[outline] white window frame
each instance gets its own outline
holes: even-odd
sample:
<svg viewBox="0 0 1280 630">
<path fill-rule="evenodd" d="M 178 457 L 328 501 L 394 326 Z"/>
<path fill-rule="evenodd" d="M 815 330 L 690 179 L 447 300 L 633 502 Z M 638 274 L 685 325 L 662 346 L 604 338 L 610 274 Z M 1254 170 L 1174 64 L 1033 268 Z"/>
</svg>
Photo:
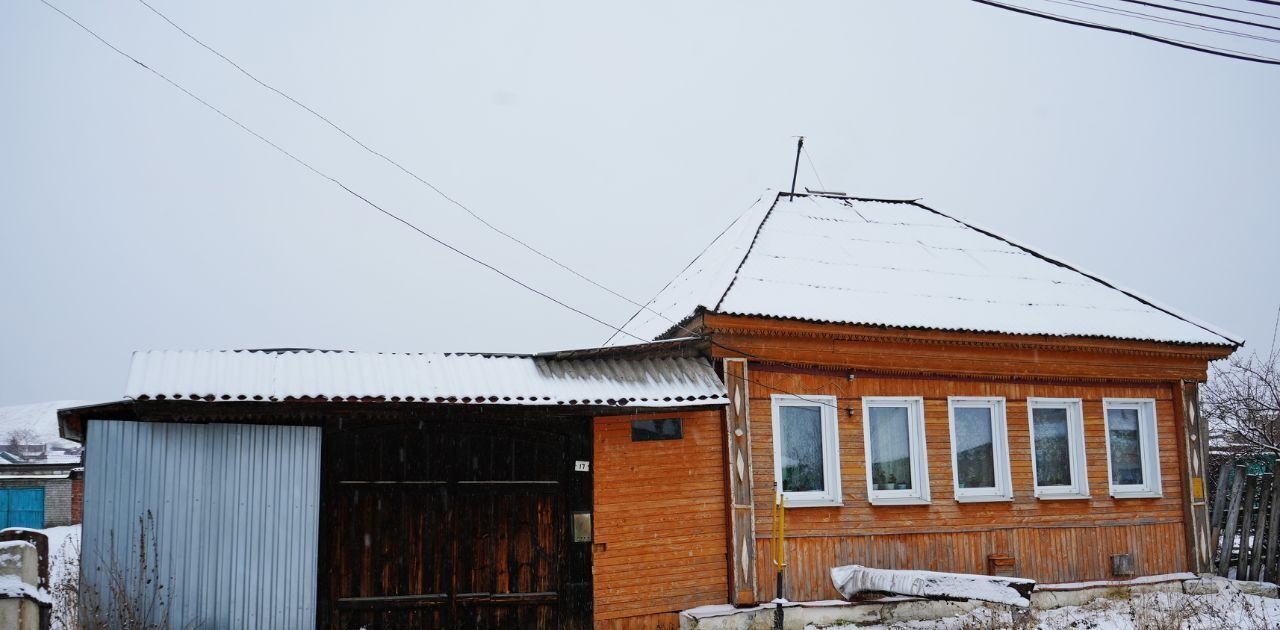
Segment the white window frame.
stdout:
<svg viewBox="0 0 1280 630">
<path fill-rule="evenodd" d="M 954 496 L 957 502 L 978 502 L 1011 501 L 1013 497 L 1007 434 L 1007 423 L 1005 411 L 1005 399 L 1001 397 L 978 397 L 957 396 L 948 398 L 948 411 L 950 430 Z M 960 488 L 959 478 L 955 412 L 959 408 L 985 408 L 990 410 L 995 488 Z"/>
<path fill-rule="evenodd" d="M 824 481 L 824 491 L 783 492 L 786 508 L 843 506 L 841 487 L 840 454 L 838 438 L 837 401 L 836 396 L 818 395 L 792 395 L 774 394 L 772 398 L 772 428 L 775 482 L 781 492 L 783 479 L 782 472 L 781 408 L 789 406 L 810 407 L 816 406 L 820 409 Z"/>
<path fill-rule="evenodd" d="M 872 505 L 923 505 L 931 503 L 930 488 L 928 473 L 923 397 L 876 397 L 862 397 L 864 452 L 868 498 Z M 870 426 L 870 410 L 874 407 L 904 407 L 908 408 L 908 420 L 913 488 L 908 490 L 875 490 L 872 478 L 872 472 Z"/>
<path fill-rule="evenodd" d="M 1157 498 L 1163 496 L 1162 491 L 1155 405 L 1154 399 L 1123 398 L 1103 398 L 1103 413 L 1106 432 L 1107 458 L 1107 478 L 1111 496 L 1118 499 L 1129 498 Z M 1139 419 L 1139 436 L 1143 469 L 1144 484 L 1113 484 L 1109 419 L 1110 409 L 1138 409 Z"/>
<path fill-rule="evenodd" d="M 1027 401 L 1027 414 L 1029 433 L 1031 440 L 1032 473 L 1035 497 L 1046 500 L 1069 499 L 1090 499 L 1083 419 L 1082 400 L 1078 398 L 1063 398 L 1029 397 Z M 1035 408 L 1066 408 L 1068 433 L 1069 463 L 1074 484 L 1061 486 L 1041 486 L 1038 479 L 1035 443 L 1035 433 L 1034 412 Z"/>
</svg>

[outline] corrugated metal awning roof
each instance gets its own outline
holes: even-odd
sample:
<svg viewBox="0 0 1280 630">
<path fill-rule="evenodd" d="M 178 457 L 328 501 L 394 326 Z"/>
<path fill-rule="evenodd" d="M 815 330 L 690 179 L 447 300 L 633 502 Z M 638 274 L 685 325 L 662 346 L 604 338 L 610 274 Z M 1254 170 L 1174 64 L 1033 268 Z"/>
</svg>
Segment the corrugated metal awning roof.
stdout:
<svg viewBox="0 0 1280 630">
<path fill-rule="evenodd" d="M 911 200 L 872 200 L 839 196 L 782 194 L 763 199 L 726 231 L 665 288 L 625 328 L 629 334 L 649 340 L 674 330 L 700 307 L 723 314 L 772 317 L 823 322 L 960 331 L 1104 338 L 1234 346 L 1242 340 L 1091 274 Z"/>
<path fill-rule="evenodd" d="M 689 357 L 650 357 L 551 359 L 542 356 L 433 353 L 384 353 L 308 350 L 239 350 L 235 351 L 139 351 L 134 354 L 125 396 L 136 400 L 167 399 L 222 401 L 247 400 L 275 401 L 298 400 L 358 401 L 367 400 L 444 403 L 526 405 L 596 405 L 666 407 L 723 404 L 727 401 L 725 387 L 705 359 Z"/>
</svg>

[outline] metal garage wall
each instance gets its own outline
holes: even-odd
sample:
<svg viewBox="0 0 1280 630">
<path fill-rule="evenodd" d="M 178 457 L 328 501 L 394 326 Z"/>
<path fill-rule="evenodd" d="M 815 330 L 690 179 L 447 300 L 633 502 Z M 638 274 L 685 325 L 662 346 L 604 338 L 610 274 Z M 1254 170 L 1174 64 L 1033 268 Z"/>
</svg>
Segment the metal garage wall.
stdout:
<svg viewBox="0 0 1280 630">
<path fill-rule="evenodd" d="M 112 564 L 137 576 L 140 564 L 139 543 L 143 528 L 155 545 L 154 576 L 167 585 L 161 591 L 172 627 L 229 628 L 314 628 L 315 610 L 321 430 L 316 427 L 211 424 L 207 425 L 90 420 L 86 448 L 81 592 L 108 592 Z"/>
</svg>

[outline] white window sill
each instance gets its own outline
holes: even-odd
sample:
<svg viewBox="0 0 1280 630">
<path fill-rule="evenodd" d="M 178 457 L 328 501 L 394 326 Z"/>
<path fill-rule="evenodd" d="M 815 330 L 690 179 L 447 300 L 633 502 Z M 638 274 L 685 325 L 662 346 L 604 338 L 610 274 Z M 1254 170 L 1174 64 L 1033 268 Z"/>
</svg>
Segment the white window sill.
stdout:
<svg viewBox="0 0 1280 630">
<path fill-rule="evenodd" d="M 931 504 L 930 499 L 917 497 L 870 497 L 869 502 L 873 505 L 896 506 L 901 505 L 927 505 Z"/>
<path fill-rule="evenodd" d="M 1111 492 L 1111 497 L 1115 499 L 1130 499 L 1153 498 L 1163 498 L 1163 493 L 1160 491 L 1150 491 L 1116 492 Z"/>
<path fill-rule="evenodd" d="M 1087 500 L 1091 498 L 1091 495 L 1087 494 L 1073 493 L 1044 493 L 1042 494 L 1037 494 L 1035 498 L 1042 500 Z"/>
<path fill-rule="evenodd" d="M 977 503 L 1000 502 L 1010 502 L 1014 499 L 1010 496 L 996 495 L 978 495 L 974 496 L 956 496 L 955 500 L 960 503 Z"/>
<path fill-rule="evenodd" d="M 843 501 L 836 499 L 796 499 L 788 498 L 784 496 L 785 505 L 786 509 L 797 508 L 826 507 L 843 507 Z"/>
</svg>

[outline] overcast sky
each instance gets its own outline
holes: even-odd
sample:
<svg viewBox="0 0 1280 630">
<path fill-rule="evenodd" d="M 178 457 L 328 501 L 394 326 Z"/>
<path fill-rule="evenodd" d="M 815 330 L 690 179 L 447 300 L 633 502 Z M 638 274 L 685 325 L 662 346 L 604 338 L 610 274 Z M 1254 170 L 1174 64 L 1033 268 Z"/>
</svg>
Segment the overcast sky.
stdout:
<svg viewBox="0 0 1280 630">
<path fill-rule="evenodd" d="M 804 134 L 825 187 L 863 196 L 913 198 L 998 231 L 1247 338 L 1249 351 L 1268 348 L 1280 299 L 1280 114 L 1280 67 L 1227 60 L 1126 37 L 1043 21 L 964 1 L 544 3 L 154 2 L 158 9 L 244 67 L 317 110 L 494 222 L 633 299 L 646 300 L 766 188 L 789 185 L 795 135 Z M 610 331 L 531 294 L 377 213 L 94 40 L 37 0 L 12 0 L 0 10 L 0 402 L 119 398 L 133 349 L 305 347 L 392 351 L 536 351 L 599 344 Z M 456 207 L 226 65 L 133 0 L 50 0 L 112 42 L 379 204 L 579 308 L 620 324 L 634 308 L 487 232 Z M 1219 1 L 1252 10 L 1271 8 L 1241 0 Z M 805 163 L 800 185 L 819 186 Z M 1045 10 L 1065 9 L 1037 0 L 1018 0 Z"/>
</svg>

